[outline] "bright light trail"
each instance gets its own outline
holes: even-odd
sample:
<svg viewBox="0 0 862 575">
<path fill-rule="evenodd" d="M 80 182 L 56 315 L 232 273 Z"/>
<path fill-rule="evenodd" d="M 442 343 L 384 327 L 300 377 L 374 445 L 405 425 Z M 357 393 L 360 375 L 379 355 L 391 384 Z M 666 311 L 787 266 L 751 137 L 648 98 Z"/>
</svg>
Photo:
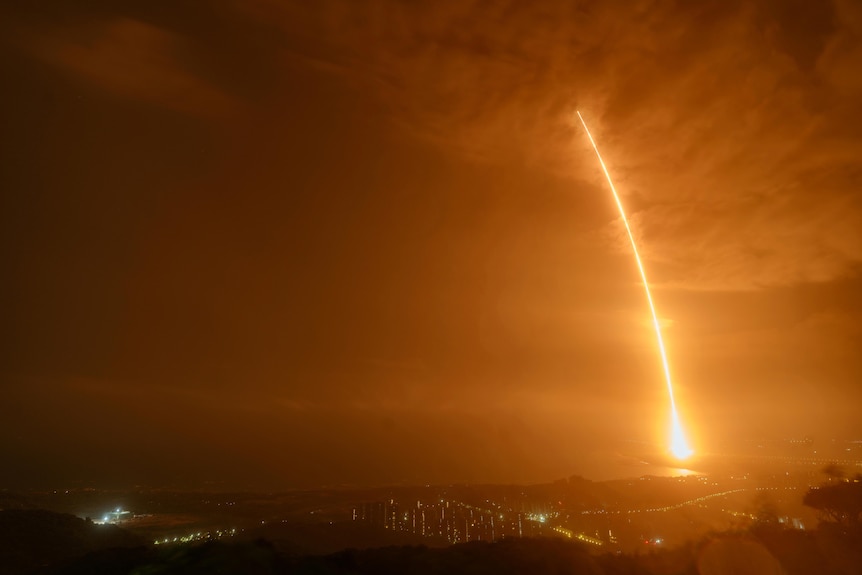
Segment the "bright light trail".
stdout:
<svg viewBox="0 0 862 575">
<path fill-rule="evenodd" d="M 632 231 L 619 196 L 596 144 L 580 112 L 576 111 L 578 117 L 591 143 L 611 190 L 628 235 L 634 255 L 640 274 L 651 313 L 663 367 L 671 409 L 671 439 L 670 452 L 679 459 L 684 459 L 693 454 L 693 450 L 689 447 L 679 419 L 674 396 L 669 366 L 659 322 L 649 287 L 644 267 L 639 255 Z"/>
</svg>

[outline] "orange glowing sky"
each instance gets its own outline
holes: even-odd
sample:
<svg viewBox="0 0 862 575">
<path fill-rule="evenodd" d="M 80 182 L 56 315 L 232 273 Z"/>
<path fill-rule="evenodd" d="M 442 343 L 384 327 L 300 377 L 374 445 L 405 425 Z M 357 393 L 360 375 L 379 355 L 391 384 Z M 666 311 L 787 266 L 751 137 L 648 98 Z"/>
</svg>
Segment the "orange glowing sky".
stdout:
<svg viewBox="0 0 862 575">
<path fill-rule="evenodd" d="M 650 320 L 626 236 L 589 142 L 572 119 L 576 109 L 585 114 L 620 193 L 651 282 L 685 428 L 698 451 L 741 437 L 862 434 L 862 265 L 862 205 L 859 200 L 862 141 L 862 9 L 852 0 L 741 2 L 457 2 L 216 0 L 205 7 L 139 1 L 13 2 L 0 6 L 4 71 L 0 165 L 2 251 L 0 381 L 0 486 L 100 481 L 287 486 L 329 483 L 547 480 L 576 473 L 598 477 L 604 455 L 665 441 L 668 401 Z"/>
</svg>

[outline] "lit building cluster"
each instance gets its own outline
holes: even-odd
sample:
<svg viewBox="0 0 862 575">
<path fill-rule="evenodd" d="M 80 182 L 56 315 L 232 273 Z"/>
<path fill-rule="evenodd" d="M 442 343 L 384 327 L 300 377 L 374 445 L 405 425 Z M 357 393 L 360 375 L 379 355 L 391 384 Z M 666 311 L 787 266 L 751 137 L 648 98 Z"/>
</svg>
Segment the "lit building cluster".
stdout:
<svg viewBox="0 0 862 575">
<path fill-rule="evenodd" d="M 353 509 L 353 520 L 361 521 L 373 526 L 420 535 L 426 537 L 439 537 L 451 543 L 474 541 L 492 541 L 508 537 L 528 537 L 548 534 L 545 523 L 550 514 L 538 514 L 482 508 L 457 501 L 447 500 L 423 501 L 417 500 L 407 504 L 391 499 L 361 504 Z"/>
<path fill-rule="evenodd" d="M 669 540 L 678 542 L 686 539 L 691 521 L 722 522 L 721 516 L 752 522 L 761 520 L 759 513 L 751 511 L 762 492 L 774 493 L 780 506 L 789 496 L 792 501 L 800 488 L 792 483 L 802 479 L 786 474 L 770 478 L 772 485 L 755 485 L 747 473 L 730 477 L 695 476 L 661 479 L 643 477 L 628 484 L 643 483 L 642 490 L 647 497 L 636 496 L 625 503 L 611 499 L 598 499 L 586 505 L 566 503 L 562 500 L 544 506 L 545 511 L 523 514 L 530 521 L 545 525 L 548 529 L 543 533 L 579 541 L 592 546 L 617 549 L 633 549 L 635 545 L 662 546 Z M 798 509 L 786 508 L 790 513 L 780 514 L 773 520 L 787 528 L 805 529 L 805 524 Z M 678 497 L 682 487 L 689 496 L 681 501 L 667 503 L 667 498 Z M 720 485 L 720 489 L 708 494 L 702 491 L 715 489 Z M 642 504 L 651 499 L 650 504 Z"/>
<path fill-rule="evenodd" d="M 582 541 L 591 545 L 600 546 L 604 544 L 602 540 L 567 528 L 559 524 L 561 515 L 555 510 L 531 511 L 519 511 L 486 501 L 487 507 L 481 507 L 454 500 L 421 501 L 417 500 L 405 505 L 394 499 L 362 504 L 353 509 L 353 521 L 361 521 L 373 526 L 407 532 L 427 537 L 443 538 L 451 544 L 472 541 L 493 541 L 505 538 L 518 537 L 554 536 Z"/>
</svg>

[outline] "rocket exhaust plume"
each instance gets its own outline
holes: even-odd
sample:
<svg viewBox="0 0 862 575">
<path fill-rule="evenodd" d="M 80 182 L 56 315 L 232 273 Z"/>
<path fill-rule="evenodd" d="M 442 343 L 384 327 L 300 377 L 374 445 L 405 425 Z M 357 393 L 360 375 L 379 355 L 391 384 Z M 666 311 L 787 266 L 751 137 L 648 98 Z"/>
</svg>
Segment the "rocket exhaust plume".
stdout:
<svg viewBox="0 0 862 575">
<path fill-rule="evenodd" d="M 669 397 L 671 412 L 671 427 L 670 450 L 673 455 L 679 459 L 685 459 L 694 453 L 689 446 L 681 425 L 676 407 L 670 371 L 659 322 L 644 268 L 624 209 L 618 194 L 596 144 L 580 112 L 575 111 L 592 145 L 610 188 L 626 230 L 640 274 L 652 318 L 661 359 Z"/>
</svg>

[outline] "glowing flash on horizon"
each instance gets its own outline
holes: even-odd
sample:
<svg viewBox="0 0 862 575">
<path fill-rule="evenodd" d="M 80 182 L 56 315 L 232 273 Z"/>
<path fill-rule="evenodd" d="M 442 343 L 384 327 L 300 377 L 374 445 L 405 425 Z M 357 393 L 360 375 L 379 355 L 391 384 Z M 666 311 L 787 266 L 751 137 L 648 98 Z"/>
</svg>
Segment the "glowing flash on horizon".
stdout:
<svg viewBox="0 0 862 575">
<path fill-rule="evenodd" d="M 580 112 L 576 111 L 578 117 L 591 143 L 611 190 L 628 235 L 634 255 L 640 274 L 651 313 L 663 367 L 671 409 L 671 441 L 670 450 L 673 455 L 679 459 L 685 459 L 694 453 L 689 446 L 682 428 L 676 407 L 669 367 L 659 322 L 646 276 L 629 223 L 619 196 L 596 144 Z"/>
</svg>

